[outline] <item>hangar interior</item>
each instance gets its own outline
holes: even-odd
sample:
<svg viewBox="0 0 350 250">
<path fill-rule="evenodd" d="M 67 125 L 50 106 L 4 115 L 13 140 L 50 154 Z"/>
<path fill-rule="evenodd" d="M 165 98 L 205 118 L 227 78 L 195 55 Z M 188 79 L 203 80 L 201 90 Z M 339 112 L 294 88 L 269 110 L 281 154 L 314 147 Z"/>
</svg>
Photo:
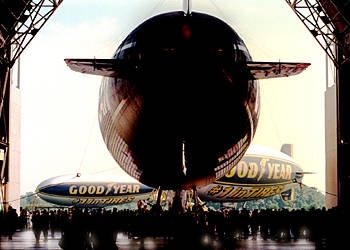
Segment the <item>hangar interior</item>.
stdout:
<svg viewBox="0 0 350 250">
<path fill-rule="evenodd" d="M 325 126 L 326 130 L 325 134 L 326 142 L 325 150 L 326 156 L 326 204 L 327 208 L 339 205 L 348 208 L 350 204 L 350 166 L 350 120 L 347 116 L 350 102 L 349 94 L 350 68 L 349 56 L 350 50 L 350 0 L 285 0 L 290 7 L 323 49 L 336 68 L 336 85 L 327 89 L 325 96 L 326 113 Z M 6 209 L 9 200 L 13 201 L 17 200 L 18 204 L 12 205 L 19 210 L 20 160 L 20 82 L 13 83 L 11 76 L 13 67 L 23 51 L 64 0 L 46 0 L 42 1 L 26 0 L 0 0 L 0 7 L 0 140 L 0 197 L 1 207 Z"/>
</svg>

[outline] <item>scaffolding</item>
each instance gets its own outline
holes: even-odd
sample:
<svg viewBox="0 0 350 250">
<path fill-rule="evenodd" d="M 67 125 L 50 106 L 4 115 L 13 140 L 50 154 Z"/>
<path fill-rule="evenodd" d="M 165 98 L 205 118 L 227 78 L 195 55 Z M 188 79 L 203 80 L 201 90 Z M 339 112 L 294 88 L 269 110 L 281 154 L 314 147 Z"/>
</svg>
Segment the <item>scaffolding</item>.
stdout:
<svg viewBox="0 0 350 250">
<path fill-rule="evenodd" d="M 6 204 L 6 184 L 8 181 L 8 170 L 12 167 L 9 154 L 11 145 L 13 145 L 17 142 L 9 140 L 9 126 L 11 117 L 10 110 L 10 99 L 11 69 L 21 54 L 39 31 L 56 10 L 63 0 L 2 0 L 0 3 L 0 151 L 2 156 L 0 160 L 0 181 L 1 195 L 3 199 L 1 205 Z M 19 84 L 16 85 L 19 89 Z"/>
</svg>

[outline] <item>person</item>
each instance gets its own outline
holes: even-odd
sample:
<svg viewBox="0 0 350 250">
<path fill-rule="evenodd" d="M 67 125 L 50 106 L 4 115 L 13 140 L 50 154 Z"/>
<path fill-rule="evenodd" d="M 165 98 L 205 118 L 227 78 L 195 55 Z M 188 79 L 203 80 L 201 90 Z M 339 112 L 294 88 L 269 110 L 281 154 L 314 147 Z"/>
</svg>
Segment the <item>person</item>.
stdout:
<svg viewBox="0 0 350 250">
<path fill-rule="evenodd" d="M 38 210 L 33 211 L 33 212 L 31 220 L 32 224 L 32 229 L 34 233 L 36 241 L 36 243 L 39 243 L 41 231 L 41 226 L 40 211 Z"/>
<path fill-rule="evenodd" d="M 50 232 L 51 238 L 54 238 L 55 231 L 56 231 L 58 226 L 57 225 L 57 214 L 56 210 L 50 210 L 49 215 L 49 222 Z"/>
<path fill-rule="evenodd" d="M 61 238 L 58 244 L 62 249 L 67 250 L 82 250 L 91 249 L 91 244 L 87 240 L 87 227 L 88 223 L 87 219 L 80 208 L 73 208 L 69 212 L 69 217 L 64 223 L 62 227 L 62 233 Z"/>
<path fill-rule="evenodd" d="M 9 206 L 8 211 L 5 216 L 5 220 L 6 230 L 8 237 L 9 240 L 12 240 L 12 237 L 16 230 L 18 225 L 18 215 L 16 209 L 15 209 L 11 206 Z"/>
<path fill-rule="evenodd" d="M 40 218 L 41 230 L 43 234 L 45 242 L 46 240 L 47 242 L 48 238 L 49 225 L 50 219 L 49 214 L 47 210 L 45 209 L 43 209 Z"/>
<path fill-rule="evenodd" d="M 28 224 L 28 217 L 27 210 L 22 208 L 23 207 L 20 207 L 19 220 L 18 218 L 19 222 L 19 226 L 18 226 L 20 230 L 22 230 L 27 229 L 29 225 Z"/>
</svg>

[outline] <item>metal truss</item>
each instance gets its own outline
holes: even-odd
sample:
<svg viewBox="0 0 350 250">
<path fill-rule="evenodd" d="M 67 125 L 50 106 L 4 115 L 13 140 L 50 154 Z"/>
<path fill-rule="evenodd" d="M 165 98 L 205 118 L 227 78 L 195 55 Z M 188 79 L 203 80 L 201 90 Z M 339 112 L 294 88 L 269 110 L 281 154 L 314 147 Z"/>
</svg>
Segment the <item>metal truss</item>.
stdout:
<svg viewBox="0 0 350 250">
<path fill-rule="evenodd" d="M 4 182 L 4 178 L 5 172 L 8 167 L 8 161 L 7 159 L 10 145 L 9 144 L 9 124 L 10 114 L 9 114 L 11 74 L 10 73 L 12 67 L 21 54 L 57 8 L 61 4 L 63 0 L 0 0 L 0 190 Z"/>
<path fill-rule="evenodd" d="M 9 28 L 5 34 L 2 34 L 1 45 L 5 48 L 11 47 L 11 54 L 9 59 L 8 54 L 4 53 L 0 56 L 0 65 L 6 65 L 11 68 L 20 55 L 38 32 L 43 26 L 62 2 L 64 0 L 32 0 L 27 2 L 19 17 L 16 17 L 16 22 L 13 23 L 12 27 Z M 9 9 L 9 10 L 11 14 L 11 9 Z"/>
<path fill-rule="evenodd" d="M 286 0 L 287 3 L 307 28 L 327 54 L 337 68 L 338 68 L 349 59 L 349 29 L 350 25 L 341 8 L 342 6 L 346 6 L 350 1 L 340 1 L 343 5 L 333 3 L 336 1 L 328 0 Z M 338 57 L 336 52 L 338 48 L 342 50 L 342 57 Z"/>
</svg>

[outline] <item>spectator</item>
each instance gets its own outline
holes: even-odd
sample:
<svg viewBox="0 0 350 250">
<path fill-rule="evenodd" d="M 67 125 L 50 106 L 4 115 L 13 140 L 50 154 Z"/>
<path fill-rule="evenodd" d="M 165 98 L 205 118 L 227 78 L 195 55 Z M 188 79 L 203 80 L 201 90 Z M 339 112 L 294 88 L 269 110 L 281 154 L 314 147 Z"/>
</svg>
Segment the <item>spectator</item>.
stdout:
<svg viewBox="0 0 350 250">
<path fill-rule="evenodd" d="M 12 240 L 12 237 L 16 230 L 18 226 L 18 215 L 15 209 L 11 206 L 9 206 L 8 211 L 5 216 L 5 226 L 7 235 L 9 240 Z"/>
</svg>

